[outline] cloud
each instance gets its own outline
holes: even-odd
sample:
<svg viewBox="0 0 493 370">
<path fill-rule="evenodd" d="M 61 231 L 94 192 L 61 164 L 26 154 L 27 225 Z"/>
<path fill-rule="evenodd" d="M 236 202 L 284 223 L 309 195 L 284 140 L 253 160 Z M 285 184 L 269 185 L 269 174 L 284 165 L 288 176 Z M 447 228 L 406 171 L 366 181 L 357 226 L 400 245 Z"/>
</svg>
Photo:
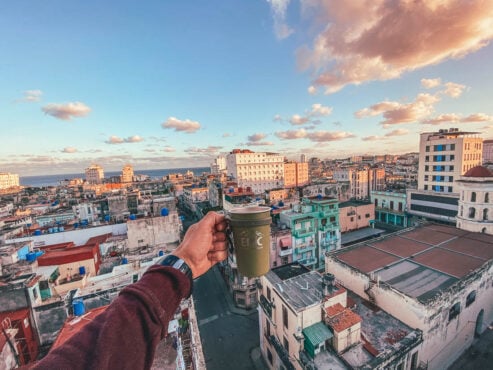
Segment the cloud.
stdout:
<svg viewBox="0 0 493 370">
<path fill-rule="evenodd" d="M 333 108 L 326 106 L 316 103 L 318 104 L 313 104 L 310 112 L 309 113 L 310 116 L 326 116 L 331 114 L 333 109 Z"/>
<path fill-rule="evenodd" d="M 450 114 L 442 114 L 434 118 L 427 119 L 422 121 L 421 123 L 426 124 L 436 125 L 444 123 L 458 122 L 460 120 L 460 116 L 456 114 L 452 113 Z"/>
<path fill-rule="evenodd" d="M 278 114 L 277 114 L 273 117 L 273 121 L 276 122 L 281 122 L 283 121 L 282 117 Z"/>
<path fill-rule="evenodd" d="M 409 131 L 405 129 L 396 129 L 394 130 L 389 132 L 385 134 L 385 137 L 401 136 L 406 135 L 410 132 Z"/>
<path fill-rule="evenodd" d="M 427 88 L 425 89 L 430 89 L 441 85 L 441 80 L 440 78 L 437 78 L 433 79 L 421 79 L 421 83 L 422 87 Z"/>
<path fill-rule="evenodd" d="M 267 135 L 263 133 L 256 133 L 254 134 L 247 137 L 247 138 L 249 142 L 258 142 L 264 139 Z"/>
<path fill-rule="evenodd" d="M 343 139 L 357 137 L 353 134 L 348 132 L 334 132 L 324 131 L 308 132 L 304 129 L 300 129 L 298 130 L 292 130 L 277 132 L 275 134 L 277 137 L 283 140 L 290 140 L 306 138 L 313 142 L 322 142 L 342 140 Z"/>
<path fill-rule="evenodd" d="M 276 37 L 280 40 L 284 39 L 290 36 L 294 31 L 287 25 L 286 20 L 287 7 L 288 7 L 290 0 L 266 0 L 271 7 L 273 17 L 274 25 L 274 30 Z"/>
<path fill-rule="evenodd" d="M 131 143 L 135 143 L 142 142 L 144 139 L 138 135 L 136 135 L 126 138 L 122 138 L 113 135 L 109 137 L 109 139 L 104 143 L 110 144 L 114 144 Z"/>
<path fill-rule="evenodd" d="M 460 122 L 466 123 L 483 122 L 493 122 L 493 116 L 487 115 L 483 113 L 475 113 L 477 114 L 472 114 L 468 116 L 461 119 Z"/>
<path fill-rule="evenodd" d="M 163 148 L 163 151 L 166 152 L 175 152 L 175 149 L 174 148 L 170 146 L 167 146 Z"/>
<path fill-rule="evenodd" d="M 434 104 L 440 100 L 438 96 L 425 93 L 418 94 L 414 101 L 410 103 L 401 103 L 393 101 L 384 101 L 358 111 L 354 114 L 357 118 L 361 118 L 370 116 L 374 116 L 382 114 L 385 119 L 381 123 L 384 127 L 388 127 L 390 125 L 406 123 L 410 123 L 423 120 L 433 112 L 434 108 Z"/>
<path fill-rule="evenodd" d="M 365 141 L 376 141 L 383 140 L 386 138 L 379 136 L 375 135 L 371 135 L 371 136 L 364 137 L 360 140 Z"/>
<path fill-rule="evenodd" d="M 335 0 L 310 0 L 305 7 L 316 7 L 314 13 L 326 26 L 315 39 L 311 47 L 305 47 L 298 50 L 298 62 L 301 68 L 312 70 L 316 75 L 312 85 L 326 87 L 326 93 L 334 93 L 349 84 L 359 84 L 374 80 L 386 80 L 396 78 L 407 72 L 428 66 L 437 64 L 452 58 L 459 58 L 485 47 L 493 37 L 493 1 L 441 0 L 437 1 Z"/>
<path fill-rule="evenodd" d="M 65 153 L 76 153 L 77 151 L 77 149 L 73 147 L 66 147 L 60 152 Z"/>
<path fill-rule="evenodd" d="M 467 86 L 459 84 L 457 83 L 449 82 L 445 84 L 446 89 L 443 92 L 444 94 L 449 96 L 453 98 L 456 98 L 460 96 L 463 92 L 466 87 Z"/>
<path fill-rule="evenodd" d="M 40 101 L 43 93 L 41 90 L 27 90 L 23 92 L 23 97 L 19 99 L 15 100 L 18 102 L 36 102 Z"/>
<path fill-rule="evenodd" d="M 83 117 L 89 114 L 92 110 L 88 106 L 81 102 L 71 102 L 58 104 L 53 103 L 46 105 L 41 108 L 44 113 L 52 116 L 59 119 L 68 121 L 76 117 Z"/>
<path fill-rule="evenodd" d="M 223 133 L 222 136 L 222 137 L 226 138 L 224 137 L 230 137 L 234 136 L 230 133 Z"/>
<path fill-rule="evenodd" d="M 209 146 L 205 148 L 191 147 L 189 148 L 184 150 L 185 152 L 190 153 L 209 154 L 213 154 L 218 152 L 224 147 L 220 146 Z"/>
<path fill-rule="evenodd" d="M 317 92 L 317 88 L 315 86 L 311 85 L 312 86 L 309 86 L 307 90 L 310 95 L 315 95 Z"/>
<path fill-rule="evenodd" d="M 309 122 L 309 118 L 304 116 L 301 116 L 297 114 L 294 114 L 289 121 L 292 125 L 301 125 L 305 124 Z"/>
<path fill-rule="evenodd" d="M 274 145 L 274 143 L 269 141 L 261 141 L 257 142 L 248 142 L 244 145 L 251 146 L 269 146 Z"/>
<path fill-rule="evenodd" d="M 173 129 L 178 132 L 181 131 L 188 133 L 193 133 L 200 129 L 201 127 L 200 123 L 197 121 L 192 121 L 188 119 L 184 120 L 181 120 L 177 118 L 173 117 L 169 117 L 166 121 L 161 124 L 161 126 L 165 129 L 169 129 L 169 128 Z"/>
</svg>

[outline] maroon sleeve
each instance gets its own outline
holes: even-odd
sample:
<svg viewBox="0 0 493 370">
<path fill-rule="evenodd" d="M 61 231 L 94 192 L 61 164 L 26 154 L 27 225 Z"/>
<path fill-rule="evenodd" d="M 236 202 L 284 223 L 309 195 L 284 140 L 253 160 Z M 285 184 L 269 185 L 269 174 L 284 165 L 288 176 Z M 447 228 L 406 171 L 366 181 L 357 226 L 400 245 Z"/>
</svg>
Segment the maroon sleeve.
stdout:
<svg viewBox="0 0 493 370">
<path fill-rule="evenodd" d="M 118 296 L 107 309 L 61 346 L 49 352 L 47 356 L 34 365 L 33 369 L 68 369 L 72 370 L 101 369 L 149 369 L 152 364 L 156 347 L 159 342 L 167 333 L 168 323 L 173 316 L 182 298 L 187 296 L 191 288 L 189 279 L 182 273 L 170 267 L 151 266 L 138 282 L 123 289 Z"/>
</svg>

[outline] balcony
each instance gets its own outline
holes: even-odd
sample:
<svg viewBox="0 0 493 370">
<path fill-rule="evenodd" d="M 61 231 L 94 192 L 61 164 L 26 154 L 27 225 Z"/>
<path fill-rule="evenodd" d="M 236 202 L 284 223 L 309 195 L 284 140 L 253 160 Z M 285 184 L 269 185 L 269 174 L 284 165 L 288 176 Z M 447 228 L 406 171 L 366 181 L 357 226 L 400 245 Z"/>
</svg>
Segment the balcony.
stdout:
<svg viewBox="0 0 493 370">
<path fill-rule="evenodd" d="M 268 300 L 263 294 L 260 294 L 259 304 L 262 309 L 267 317 L 270 319 L 272 319 L 272 309 L 274 305 L 270 302 Z"/>
<path fill-rule="evenodd" d="M 297 261 L 303 265 L 307 266 L 311 266 L 317 263 L 317 259 L 312 257 L 313 258 L 310 258 Z"/>
<path fill-rule="evenodd" d="M 287 370 L 295 370 L 295 368 L 290 359 L 289 354 L 279 341 L 274 335 L 270 335 L 269 340 L 270 344 L 274 347 L 280 360 L 281 360 Z"/>
<path fill-rule="evenodd" d="M 282 257 L 290 255 L 293 253 L 293 248 L 288 248 L 284 249 L 281 249 L 279 252 L 279 256 Z"/>
<path fill-rule="evenodd" d="M 294 230 L 293 235 L 298 238 L 303 237 L 308 235 L 313 234 L 314 230 L 313 226 L 312 227 L 302 229 Z"/>
</svg>

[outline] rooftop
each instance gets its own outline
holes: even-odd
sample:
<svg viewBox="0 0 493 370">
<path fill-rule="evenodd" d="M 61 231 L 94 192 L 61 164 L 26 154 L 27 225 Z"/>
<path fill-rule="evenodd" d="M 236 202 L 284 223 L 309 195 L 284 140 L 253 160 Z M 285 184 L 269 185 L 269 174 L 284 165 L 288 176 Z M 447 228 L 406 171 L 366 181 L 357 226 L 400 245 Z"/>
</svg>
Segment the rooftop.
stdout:
<svg viewBox="0 0 493 370">
<path fill-rule="evenodd" d="M 493 177 L 493 173 L 487 168 L 482 166 L 475 166 L 467 171 L 463 176 L 466 177 L 479 177 L 483 178 L 488 177 Z"/>
<path fill-rule="evenodd" d="M 332 257 L 349 266 L 366 274 L 371 274 L 400 291 L 424 303 L 431 299 L 493 258 L 493 236 L 485 234 L 474 233 L 439 224 L 428 224 L 417 228 L 360 243 L 350 247 L 332 253 Z"/>
</svg>

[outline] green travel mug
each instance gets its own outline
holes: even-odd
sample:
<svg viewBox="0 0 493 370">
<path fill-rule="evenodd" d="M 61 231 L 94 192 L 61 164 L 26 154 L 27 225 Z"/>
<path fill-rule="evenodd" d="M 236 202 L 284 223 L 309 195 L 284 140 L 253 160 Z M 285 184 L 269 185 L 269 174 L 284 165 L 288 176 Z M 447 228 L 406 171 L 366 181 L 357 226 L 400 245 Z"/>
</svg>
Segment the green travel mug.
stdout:
<svg viewBox="0 0 493 370">
<path fill-rule="evenodd" d="M 269 207 L 255 206 L 246 206 L 229 210 L 229 222 L 232 230 L 238 271 L 243 275 L 247 277 L 258 277 L 264 275 L 269 271 L 270 265 L 270 229 L 271 219 Z"/>
</svg>

